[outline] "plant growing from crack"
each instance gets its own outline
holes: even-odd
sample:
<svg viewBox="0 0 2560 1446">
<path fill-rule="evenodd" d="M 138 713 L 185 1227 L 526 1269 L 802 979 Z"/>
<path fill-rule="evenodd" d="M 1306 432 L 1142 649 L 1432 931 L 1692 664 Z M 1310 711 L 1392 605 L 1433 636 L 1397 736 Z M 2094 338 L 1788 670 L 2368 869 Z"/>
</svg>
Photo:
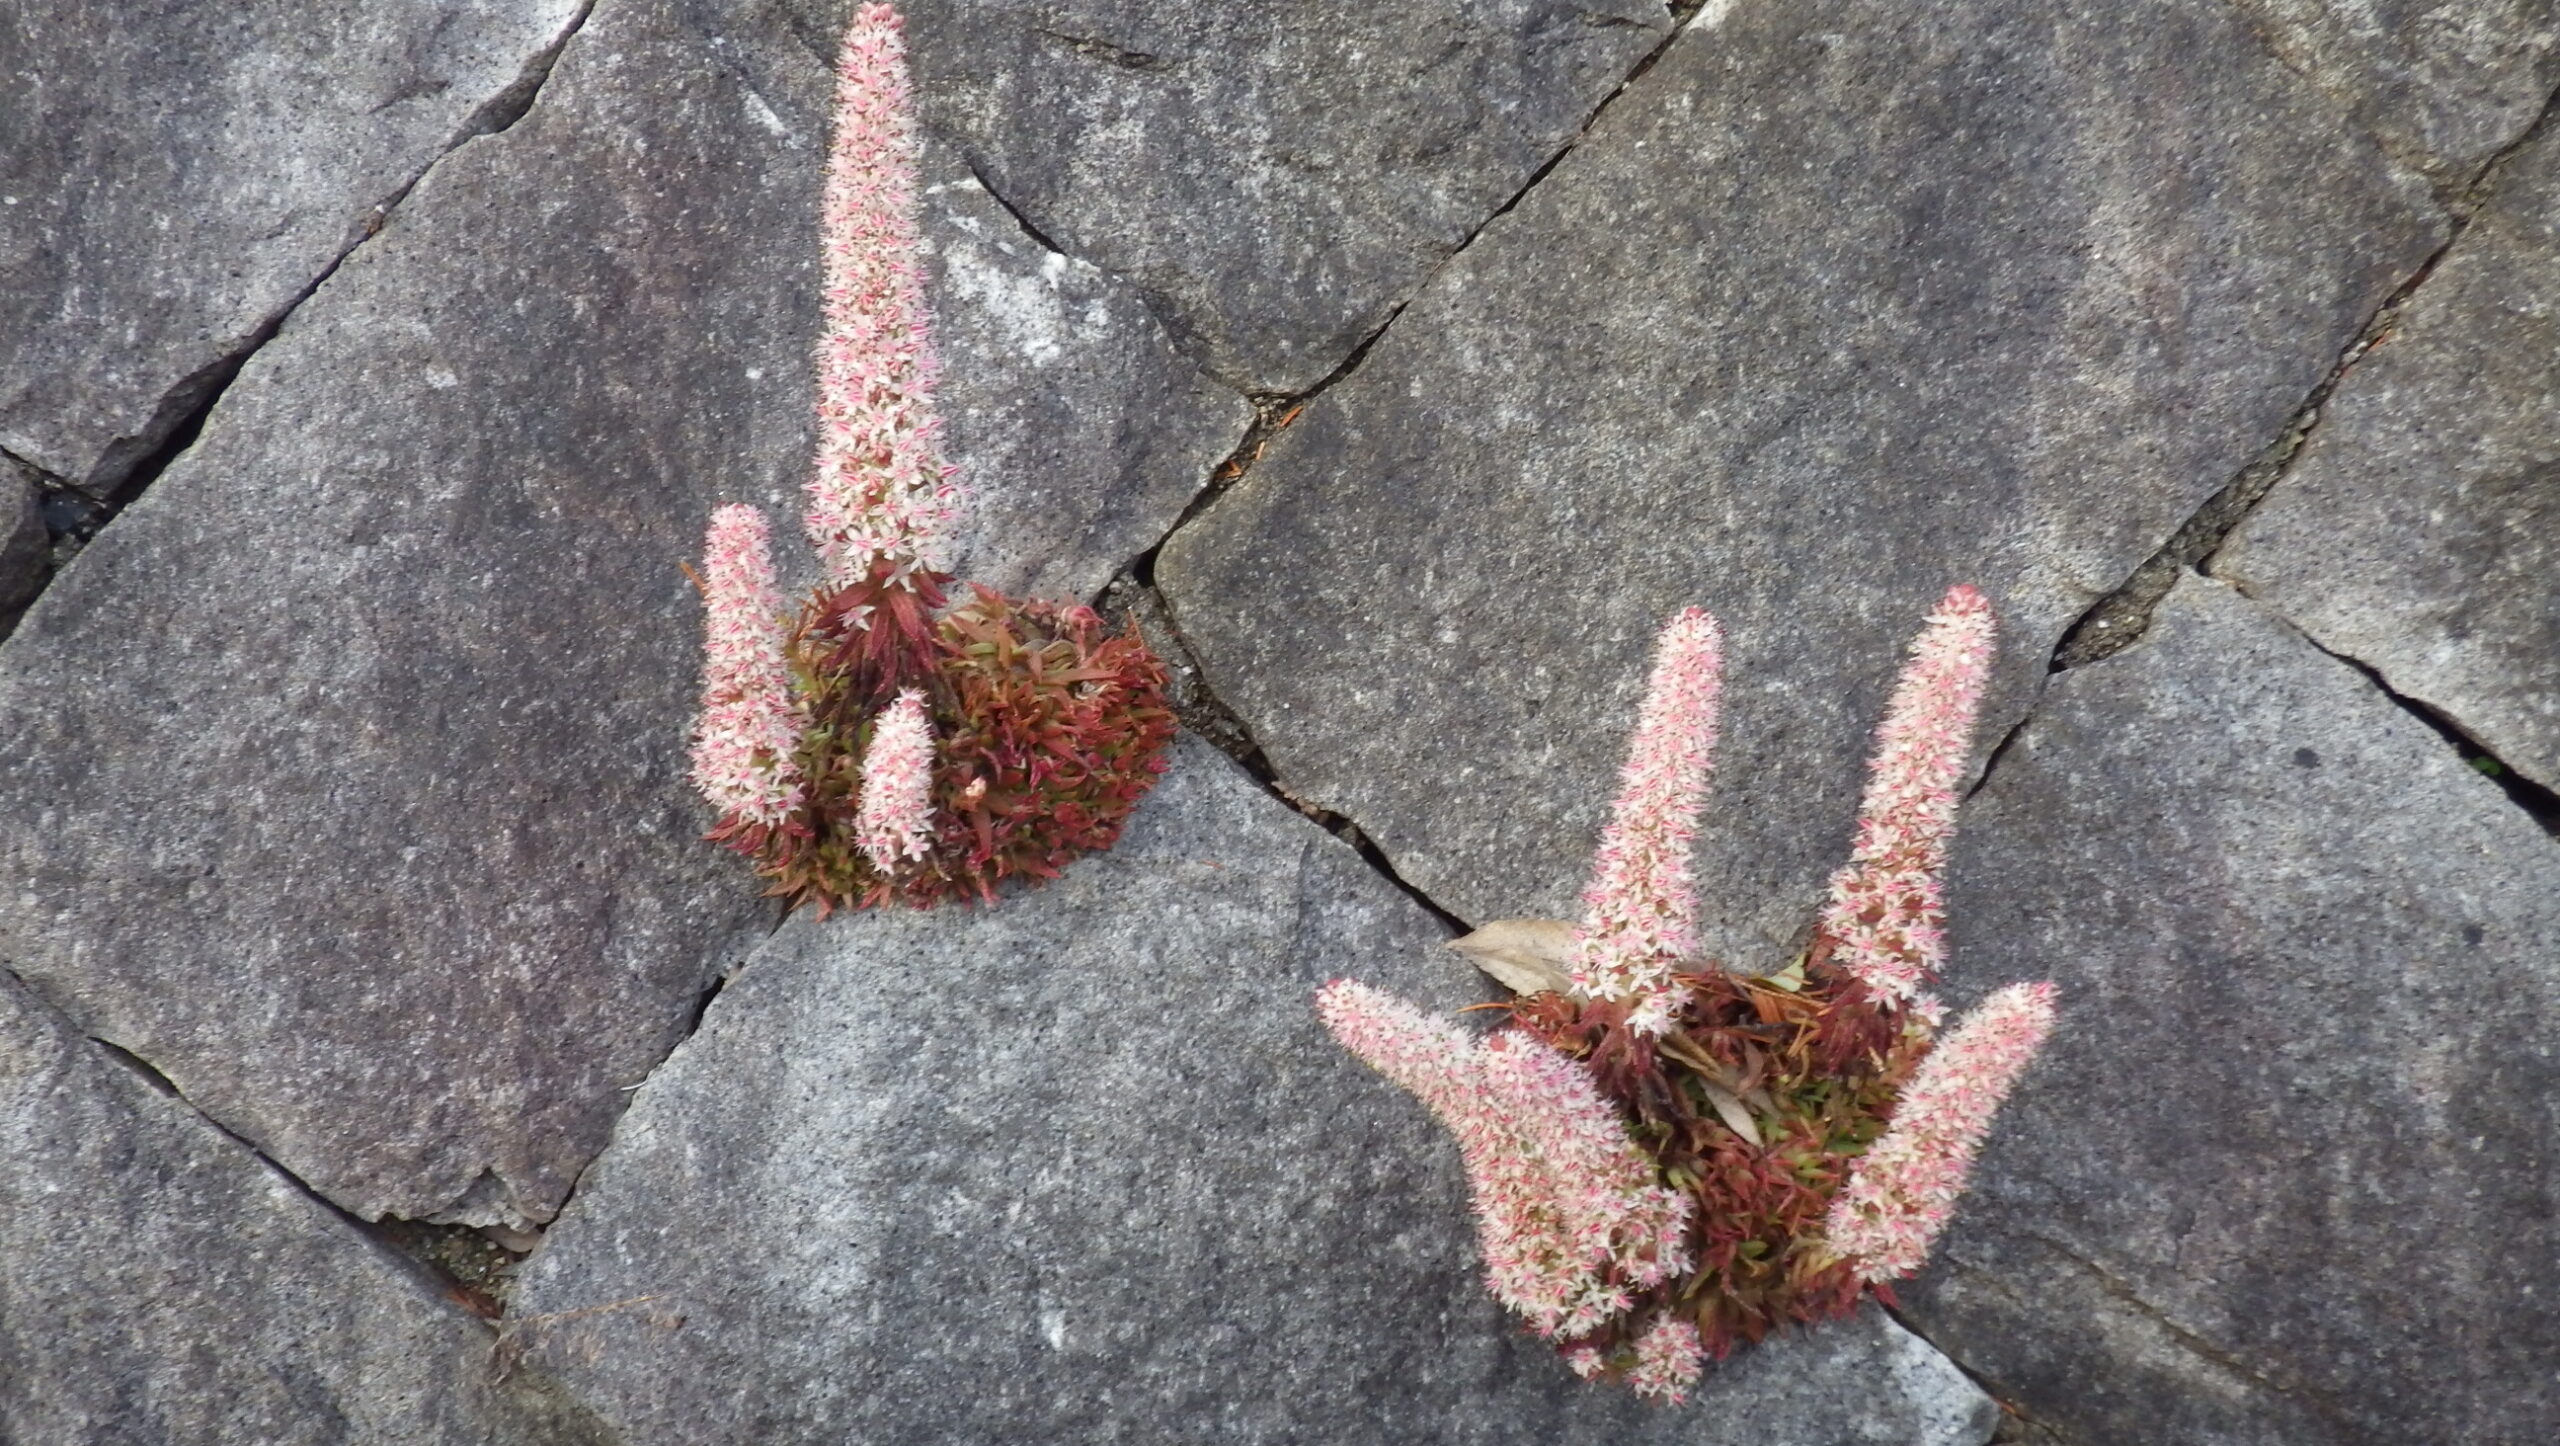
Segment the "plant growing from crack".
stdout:
<svg viewBox="0 0 2560 1446">
<path fill-rule="evenodd" d="M 1076 853 L 1108 847 L 1158 773 L 1175 724 L 1163 701 L 1164 668 L 1135 636 L 1110 636 L 1093 610 L 1074 603 L 1014 600 L 977 584 L 954 606 L 938 543 L 963 499 L 940 445 L 918 207 L 918 145 L 899 17 L 888 4 L 865 4 L 850 21 L 839 60 L 836 122 L 822 199 L 824 333 L 817 349 L 820 439 L 803 522 L 825 576 L 792 616 L 776 586 L 767 520 L 751 505 L 725 505 L 712 515 L 699 579 L 707 609 L 702 705 L 693 736 L 693 781 L 720 815 L 709 837 L 747 856 L 790 904 L 862 907 L 898 900 L 921 907 L 955 897 L 989 900 L 1005 878 L 1053 878 Z"/>
<path fill-rule="evenodd" d="M 1508 1025 L 1481 1037 L 1359 983 L 1336 979 L 1317 993 L 1318 1013 L 1340 1042 L 1418 1097 L 1456 1136 L 1470 1185 L 1490 1290 L 1586 1378 L 1614 1378 L 1651 1397 L 1679 1401 L 1710 1359 L 1785 1327 L 1848 1315 L 1868 1293 L 1892 1303 L 1890 1282 L 1918 1269 L 1948 1218 L 1995 1111 L 2052 1028 L 2053 985 L 2017 984 L 1994 993 L 1941 1037 L 1942 1007 L 1927 989 L 1945 960 L 1941 874 L 1994 637 L 1991 608 L 1972 587 L 1949 591 L 1915 644 L 1880 730 L 1849 863 L 1836 874 L 1807 950 L 1777 975 L 1744 978 L 1698 956 L 1689 854 L 1711 766 L 1721 671 L 1721 635 L 1711 616 L 1690 608 L 1665 627 L 1580 923 L 1504 920 L 1455 942 L 1516 991 Z"/>
</svg>

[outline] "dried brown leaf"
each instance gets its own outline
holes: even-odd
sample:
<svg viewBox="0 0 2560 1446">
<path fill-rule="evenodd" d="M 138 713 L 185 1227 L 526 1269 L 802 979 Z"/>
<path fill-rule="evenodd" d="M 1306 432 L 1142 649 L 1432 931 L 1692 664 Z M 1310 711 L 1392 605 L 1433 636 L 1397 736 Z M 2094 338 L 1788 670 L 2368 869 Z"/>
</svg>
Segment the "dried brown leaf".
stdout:
<svg viewBox="0 0 2560 1446">
<path fill-rule="evenodd" d="M 1701 1087 L 1720 1118 L 1738 1135 L 1755 1147 L 1762 1145 L 1763 1141 L 1752 1115 L 1736 1095 L 1716 1084 L 1701 1080 Z"/>
<path fill-rule="evenodd" d="M 1449 947 L 1468 956 L 1481 970 L 1521 995 L 1549 992 L 1572 994 L 1569 972 L 1575 926 L 1568 921 L 1544 919 L 1516 919 L 1491 922 L 1463 937 L 1450 941 Z"/>
</svg>

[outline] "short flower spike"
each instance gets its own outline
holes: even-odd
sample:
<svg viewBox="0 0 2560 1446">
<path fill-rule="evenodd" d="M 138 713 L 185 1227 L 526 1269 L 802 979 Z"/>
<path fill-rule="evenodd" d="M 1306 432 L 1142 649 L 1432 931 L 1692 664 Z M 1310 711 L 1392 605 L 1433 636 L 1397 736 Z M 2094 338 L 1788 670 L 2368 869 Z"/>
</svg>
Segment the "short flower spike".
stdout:
<svg viewBox="0 0 2560 1446">
<path fill-rule="evenodd" d="M 917 689 L 904 690 L 878 718 L 872 742 L 863 759 L 863 775 L 856 827 L 858 843 L 879 871 L 888 875 L 929 853 L 933 830 L 930 798 L 935 751 L 923 693 Z"/>
<path fill-rule="evenodd" d="M 707 613 L 701 708 L 692 741 L 692 777 L 699 791 L 725 817 L 753 827 L 781 824 L 803 802 L 804 783 L 796 756 L 804 725 L 789 689 L 782 635 L 783 600 L 775 585 L 766 521 L 753 507 L 740 504 L 716 509 L 707 532 L 701 578 Z"/>
<path fill-rule="evenodd" d="M 1949 1219 L 1996 1111 L 2049 1037 L 2055 1014 L 2055 987 L 2049 983 L 2013 984 L 1989 996 L 1936 1045 L 1901 1092 L 1888 1131 L 1855 1163 L 1846 1186 L 1834 1199 L 1826 1231 L 1832 1249 L 1855 1260 L 1867 1281 L 1891 1280 L 1917 1271 Z"/>
<path fill-rule="evenodd" d="M 1633 1346 L 1634 1361 L 1626 1373 L 1627 1384 L 1638 1394 L 1676 1405 L 1686 1400 L 1687 1389 L 1699 1379 L 1707 1356 L 1695 1324 L 1667 1313 L 1656 1316 Z"/>
</svg>

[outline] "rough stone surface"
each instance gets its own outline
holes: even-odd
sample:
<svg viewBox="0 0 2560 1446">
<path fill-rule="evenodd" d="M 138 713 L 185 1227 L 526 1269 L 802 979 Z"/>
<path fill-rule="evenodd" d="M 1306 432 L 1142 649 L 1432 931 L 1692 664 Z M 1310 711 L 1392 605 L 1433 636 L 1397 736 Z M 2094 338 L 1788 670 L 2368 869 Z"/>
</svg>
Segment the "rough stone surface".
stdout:
<svg viewBox="0 0 2560 1446">
<path fill-rule="evenodd" d="M 2278 58 L 2339 101 L 2395 155 L 2447 182 L 2460 182 L 2527 130 L 2560 80 L 2560 5 L 2540 0 L 2238 0 Z"/>
<path fill-rule="evenodd" d="M 1309 995 L 1322 979 L 1350 973 L 1446 1007 L 1480 996 L 1437 924 L 1329 836 L 1261 793 L 1227 760 L 1188 736 L 1118 848 L 996 908 L 794 920 L 715 999 L 702 1028 L 651 1080 L 523 1279 L 514 1330 L 632 1445 L 868 1441 L 1267 1441 L 1980 1443 L 1997 1413 L 1945 1360 L 1881 1316 L 1739 1356 L 1716 1371 L 1687 1411 L 1659 1411 L 1583 1383 L 1499 1313 L 1478 1282 L 1455 1150 L 1417 1106 L 1331 1043 L 1314 1020 Z M 562 1315 L 646 1294 L 647 1308 Z"/>
<path fill-rule="evenodd" d="M 241 354 L 361 236 L 373 215 L 462 137 L 502 121 L 550 48 L 583 10 L 579 0 L 474 0 L 315 7 L 278 0 L 216 5 L 105 6 L 7 0 L 0 16 L 0 242 L 0 446 L 73 483 L 108 489 L 149 452 Z"/>
<path fill-rule="evenodd" d="M 2061 678 L 1972 804 L 1951 885 L 1965 992 L 2021 976 L 2058 978 L 2065 1007 L 2056 1040 L 2005 1115 L 1936 1268 L 1906 1298 L 1922 1330 L 2070 1440 L 2279 1443 L 2541 1442 L 2560 1418 L 2560 1295 L 2541 1266 L 2560 1252 L 2560 956 L 2560 847 L 2427 727 L 2262 609 L 2219 584 L 2191 578 L 2169 597 L 2141 645 Z"/>
<path fill-rule="evenodd" d="M 2402 313 L 2395 332 L 2348 374 L 2290 472 L 2214 561 L 2214 571 L 2276 607 L 2325 645 L 2377 668 L 2394 689 L 2439 709 L 2511 767 L 2548 786 L 2560 786 L 2560 526 L 2560 137 L 2536 140 L 2503 167 L 2491 201 Z"/>
<path fill-rule="evenodd" d="M 745 495 L 793 518 L 811 441 L 809 351 L 816 329 L 814 214 L 830 77 L 790 32 L 629 2 L 600 10 L 520 125 L 453 153 L 235 382 L 195 447 L 60 576 L 0 658 L 0 957 L 96 1033 L 152 1061 L 207 1111 L 355 1212 L 521 1225 L 547 1219 L 608 1132 L 623 1095 L 687 1029 L 700 990 L 771 925 L 743 867 L 695 838 L 706 821 L 682 777 L 699 613 L 680 570 L 713 503 Z M 1176 367 L 1133 303 L 1086 271 L 1004 242 L 982 196 L 945 186 L 933 217 L 963 456 L 999 517 L 1047 516 L 971 551 L 995 580 L 1086 593 L 1164 527 L 1234 432 L 1230 411 Z"/>
<path fill-rule="evenodd" d="M 523 1377 L 502 1386 L 488 1370 L 493 1336 L 397 1259 L 97 1046 L 81 1039 L 15 981 L 0 973 L 0 1439 L 32 1446 L 328 1446 L 357 1441 L 392 1446 L 564 1446 L 595 1441 L 589 1422 Z"/>
<path fill-rule="evenodd" d="M 975 491 L 969 514 L 953 541 L 953 564 L 961 575 L 1016 595 L 1094 599 L 1114 571 L 1156 543 L 1253 419 L 1250 404 L 1175 355 L 1165 334 L 1135 295 L 1087 264 L 1041 247 L 948 151 L 937 150 L 927 202 L 936 263 L 932 295 L 945 374 L 939 400 L 947 419 L 951 453 Z"/>
<path fill-rule="evenodd" d="M 928 122 L 963 147 L 986 182 L 1063 250 L 1135 283 L 1180 341 L 1234 387 L 1294 392 L 1322 378 L 1451 252 L 1561 148 L 1671 23 L 1661 0 L 1438 0 L 1392 5 L 1295 0 L 1239 5 L 1164 4 L 1138 0 L 915 0 L 907 9 Z M 803 33 L 825 35 L 835 9 L 811 4 Z"/>
<path fill-rule="evenodd" d="M 1291 792 L 1351 816 L 1417 886 L 1467 919 L 1568 912 L 1613 785 L 1654 629 L 1678 605 L 1706 605 L 1730 630 L 1725 741 L 1701 859 L 1710 946 L 1751 968 L 1781 963 L 1847 844 L 1866 746 L 1907 639 L 1947 585 L 1971 580 L 1991 594 L 2009 633 L 1985 738 L 2020 716 L 2056 636 L 2270 440 L 2390 291 L 2440 243 L 2443 224 L 2414 180 L 2390 167 L 2254 41 L 2226 6 L 1744 4 L 1710 9 L 1543 183 L 1437 277 L 1345 382 L 1321 396 L 1246 480 L 1167 542 L 1157 576 L 1217 692 L 1245 718 Z"/>
</svg>

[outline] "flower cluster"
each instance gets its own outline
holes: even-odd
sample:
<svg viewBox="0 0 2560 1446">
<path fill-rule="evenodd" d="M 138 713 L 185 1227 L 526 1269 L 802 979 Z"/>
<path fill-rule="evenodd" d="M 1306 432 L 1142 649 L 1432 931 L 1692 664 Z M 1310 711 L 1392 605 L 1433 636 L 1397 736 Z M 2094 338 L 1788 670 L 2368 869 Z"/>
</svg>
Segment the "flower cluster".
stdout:
<svg viewBox="0 0 2560 1446">
<path fill-rule="evenodd" d="M 1959 586 L 1932 613 L 1892 697 L 1852 851 L 1804 954 L 1776 975 L 1745 977 L 1698 957 L 1688 857 L 1715 737 L 1721 642 L 1712 618 L 1689 609 L 1666 626 L 1579 925 L 1513 920 L 1469 943 L 1470 949 L 1549 950 L 1524 977 L 1554 982 L 1510 1003 L 1512 1025 L 1481 1040 L 1364 987 L 1338 980 L 1319 993 L 1319 1013 L 1342 1043 L 1421 1098 L 1458 1138 L 1472 1188 L 1491 1288 L 1588 1379 L 1616 1378 L 1646 1397 L 1678 1401 L 1710 1359 L 1780 1328 L 1844 1315 L 1920 1265 L 1949 1215 L 1995 1111 L 2051 1030 L 2055 993 L 2048 983 L 2001 990 L 1938 1042 L 1938 1008 L 1924 988 L 1944 961 L 1941 874 L 1992 646 L 1992 613 L 1979 592 Z"/>
<path fill-rule="evenodd" d="M 1691 844 L 1702 807 L 1716 734 L 1722 639 L 1714 619 L 1693 607 L 1676 616 L 1662 634 L 1613 814 L 1599 841 L 1593 877 L 1582 897 L 1588 916 L 1577 932 L 1571 976 L 1575 988 L 1590 997 L 1637 999 L 1633 1028 L 1658 1035 L 1667 1025 L 1675 997 L 1672 975 L 1695 950 L 1695 904 L 1689 881 Z"/>
<path fill-rule="evenodd" d="M 1481 1040 L 1360 983 L 1337 979 L 1318 993 L 1318 1013 L 1339 1042 L 1420 1099 L 1455 1135 L 1471 1189 L 1490 1290 L 1543 1336 L 1583 1336 L 1630 1307 L 1637 1289 L 1659 1285 L 1689 1267 L 1681 1244 L 1691 1200 L 1658 1185 L 1651 1163 L 1627 1133 L 1625 1122 L 1583 1069 L 1545 1044 L 1514 1029 Z"/>
<path fill-rule="evenodd" d="M 866 754 L 855 824 L 856 841 L 877 871 L 893 874 L 903 863 L 927 857 L 933 831 L 930 794 L 934 747 L 923 692 L 908 688 L 878 718 L 872 743 Z"/>
<path fill-rule="evenodd" d="M 1638 1394 L 1677 1403 L 1685 1399 L 1686 1389 L 1699 1378 L 1707 1355 L 1696 1325 L 1669 1313 L 1659 1314 L 1633 1344 L 1633 1363 L 1626 1369 L 1625 1380 Z"/>
<path fill-rule="evenodd" d="M 887 4 L 865 4 L 853 15 L 840 52 L 837 117 L 822 200 L 823 334 L 817 349 L 819 439 L 804 521 L 825 577 L 787 628 L 761 515 L 739 504 L 715 512 L 701 575 L 708 613 L 703 713 L 695 731 L 694 781 L 721 816 L 709 836 L 753 858 L 776 894 L 821 908 L 988 898 L 1005 878 L 1052 878 L 1077 852 L 1108 847 L 1157 774 L 1173 729 L 1161 666 L 1135 637 L 1107 637 L 1091 610 L 976 590 L 969 603 L 949 608 L 938 545 L 962 494 L 940 447 L 919 227 L 918 150 L 899 17 Z"/>
</svg>

